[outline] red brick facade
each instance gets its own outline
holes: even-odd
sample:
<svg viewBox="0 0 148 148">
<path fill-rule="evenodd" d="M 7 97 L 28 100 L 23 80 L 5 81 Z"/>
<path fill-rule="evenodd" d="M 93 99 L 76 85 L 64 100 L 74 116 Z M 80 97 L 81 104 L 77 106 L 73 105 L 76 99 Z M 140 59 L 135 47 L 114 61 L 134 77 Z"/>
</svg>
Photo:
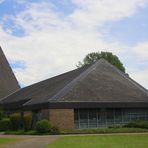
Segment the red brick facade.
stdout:
<svg viewBox="0 0 148 148">
<path fill-rule="evenodd" d="M 74 110 L 72 109 L 50 109 L 49 112 L 49 119 L 52 125 L 59 127 L 61 129 L 74 129 Z"/>
</svg>

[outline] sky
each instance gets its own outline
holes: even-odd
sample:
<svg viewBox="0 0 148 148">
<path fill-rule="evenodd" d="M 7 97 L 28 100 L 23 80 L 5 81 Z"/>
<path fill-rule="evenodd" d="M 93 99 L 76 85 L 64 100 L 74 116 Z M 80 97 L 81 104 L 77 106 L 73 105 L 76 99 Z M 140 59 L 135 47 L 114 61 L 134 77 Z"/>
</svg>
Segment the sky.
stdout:
<svg viewBox="0 0 148 148">
<path fill-rule="evenodd" d="M 126 72 L 135 80 L 148 89 L 148 14 L 148 0 L 72 0 L 0 0 L 0 44 L 18 80 L 22 87 L 29 85 L 54 76 L 71 70 L 76 68 L 76 64 L 83 59 L 85 55 L 91 52 L 104 51 L 109 51 L 118 56 L 126 68 Z"/>
</svg>

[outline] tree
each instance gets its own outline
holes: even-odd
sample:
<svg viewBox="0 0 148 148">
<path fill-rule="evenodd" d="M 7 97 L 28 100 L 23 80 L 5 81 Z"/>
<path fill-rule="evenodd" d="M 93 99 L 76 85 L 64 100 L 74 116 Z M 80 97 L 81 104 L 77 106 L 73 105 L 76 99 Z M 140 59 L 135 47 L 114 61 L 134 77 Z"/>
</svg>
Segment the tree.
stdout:
<svg viewBox="0 0 148 148">
<path fill-rule="evenodd" d="M 110 52 L 94 52 L 87 54 L 81 63 L 79 60 L 77 67 L 79 68 L 89 64 L 91 64 L 102 58 L 106 60 L 116 67 L 120 70 L 125 73 L 125 67 L 124 67 L 122 62 L 120 61 L 118 57 Z"/>
</svg>

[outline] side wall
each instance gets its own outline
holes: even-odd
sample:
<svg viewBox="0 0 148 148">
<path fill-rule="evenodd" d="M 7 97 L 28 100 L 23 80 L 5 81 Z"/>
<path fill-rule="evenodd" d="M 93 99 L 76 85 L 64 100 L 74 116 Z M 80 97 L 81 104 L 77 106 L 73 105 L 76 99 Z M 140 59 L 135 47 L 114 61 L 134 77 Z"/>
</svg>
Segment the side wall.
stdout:
<svg viewBox="0 0 148 148">
<path fill-rule="evenodd" d="M 72 109 L 50 109 L 49 112 L 49 116 L 51 124 L 56 126 L 60 128 L 61 129 L 74 129 L 74 110 Z"/>
</svg>

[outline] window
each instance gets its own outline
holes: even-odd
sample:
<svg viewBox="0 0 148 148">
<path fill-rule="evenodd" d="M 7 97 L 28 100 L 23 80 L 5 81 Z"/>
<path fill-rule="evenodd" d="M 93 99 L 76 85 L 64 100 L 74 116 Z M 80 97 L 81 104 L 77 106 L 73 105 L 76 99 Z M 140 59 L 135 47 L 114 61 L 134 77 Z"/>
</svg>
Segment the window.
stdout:
<svg viewBox="0 0 148 148">
<path fill-rule="evenodd" d="M 89 110 L 89 127 L 92 128 L 96 128 L 97 126 L 97 110 Z"/>
<path fill-rule="evenodd" d="M 123 125 L 126 124 L 131 121 L 136 120 L 148 120 L 148 109 L 75 109 L 74 114 L 75 129 L 76 128 L 89 128 L 106 127 L 119 125 Z"/>
<path fill-rule="evenodd" d="M 122 110 L 120 109 L 115 109 L 115 118 L 114 116 L 115 120 L 115 124 L 117 125 L 118 124 L 122 124 Z"/>
<path fill-rule="evenodd" d="M 107 113 L 106 111 L 107 115 L 106 113 L 107 121 L 107 126 L 113 126 L 114 124 L 114 110 L 112 109 L 107 109 Z"/>
<path fill-rule="evenodd" d="M 82 110 L 79 110 L 80 122 L 80 127 L 83 128 L 88 128 L 88 110 L 84 110 L 86 109 Z"/>
</svg>

